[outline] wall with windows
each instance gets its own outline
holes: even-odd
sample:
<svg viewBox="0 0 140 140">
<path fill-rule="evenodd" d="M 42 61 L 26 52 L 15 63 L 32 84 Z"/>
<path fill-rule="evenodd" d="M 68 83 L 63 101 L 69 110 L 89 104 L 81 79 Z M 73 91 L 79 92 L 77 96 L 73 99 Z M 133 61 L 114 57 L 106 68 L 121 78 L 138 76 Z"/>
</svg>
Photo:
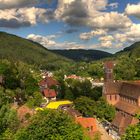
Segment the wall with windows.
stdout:
<svg viewBox="0 0 140 140">
<path fill-rule="evenodd" d="M 106 98 L 109 104 L 115 105 L 119 100 L 120 98 L 118 94 L 111 94 L 109 95 L 110 94 L 106 95 Z"/>
</svg>

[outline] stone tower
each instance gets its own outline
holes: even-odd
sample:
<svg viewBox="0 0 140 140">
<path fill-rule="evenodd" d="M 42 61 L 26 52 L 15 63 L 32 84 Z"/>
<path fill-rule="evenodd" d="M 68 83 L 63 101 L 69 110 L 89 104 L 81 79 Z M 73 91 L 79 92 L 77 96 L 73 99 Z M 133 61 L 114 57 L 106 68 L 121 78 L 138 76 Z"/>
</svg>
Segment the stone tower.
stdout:
<svg viewBox="0 0 140 140">
<path fill-rule="evenodd" d="M 114 62 L 112 61 L 106 61 L 104 64 L 104 82 L 114 82 L 113 70 L 114 66 Z"/>
</svg>

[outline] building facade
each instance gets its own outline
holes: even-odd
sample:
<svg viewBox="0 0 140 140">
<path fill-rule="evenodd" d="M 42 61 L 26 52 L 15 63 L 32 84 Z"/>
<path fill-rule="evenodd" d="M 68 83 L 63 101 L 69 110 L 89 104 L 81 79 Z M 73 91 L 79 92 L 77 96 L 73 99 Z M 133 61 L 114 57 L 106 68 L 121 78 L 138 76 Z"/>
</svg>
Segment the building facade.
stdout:
<svg viewBox="0 0 140 140">
<path fill-rule="evenodd" d="M 112 127 L 116 130 L 119 135 L 121 135 L 125 132 L 126 128 L 130 125 L 135 124 L 139 122 L 139 120 L 135 118 L 135 115 L 139 113 L 140 109 L 140 83 L 134 82 L 126 82 L 128 81 L 122 82 L 124 81 L 115 82 L 113 78 L 113 69 L 112 65 L 107 65 L 110 64 L 111 64 L 111 62 L 107 63 L 106 65 L 105 63 L 105 79 L 103 89 L 103 95 L 109 104 L 115 106 L 116 110 L 116 114 L 114 119 L 112 122 Z M 111 70 L 108 74 L 108 69 Z"/>
</svg>

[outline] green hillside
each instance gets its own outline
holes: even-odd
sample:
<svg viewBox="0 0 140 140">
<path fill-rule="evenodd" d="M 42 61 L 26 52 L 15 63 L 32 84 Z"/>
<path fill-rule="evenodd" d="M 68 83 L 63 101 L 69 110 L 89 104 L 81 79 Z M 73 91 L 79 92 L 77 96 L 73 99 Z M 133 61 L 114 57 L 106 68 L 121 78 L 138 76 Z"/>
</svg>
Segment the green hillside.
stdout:
<svg viewBox="0 0 140 140">
<path fill-rule="evenodd" d="M 15 61 L 15 60 L 19 60 L 25 62 L 29 64 L 34 64 L 42 68 L 58 69 L 57 68 L 57 67 L 61 67 L 61 65 L 63 65 L 69 62 L 71 62 L 72 61 L 68 59 L 59 55 L 57 55 L 51 52 L 39 44 L 28 40 L 26 39 L 21 38 L 17 36 L 9 34 L 4 32 L 0 32 L 0 59 L 7 59 Z"/>
<path fill-rule="evenodd" d="M 110 57 L 113 55 L 111 54 L 103 51 L 97 50 L 88 50 L 78 49 L 74 49 L 72 50 L 50 50 L 54 53 L 59 54 L 70 59 L 72 59 L 76 61 L 91 61 L 98 60 L 103 58 Z"/>
<path fill-rule="evenodd" d="M 140 42 L 137 42 L 135 43 L 130 46 L 125 48 L 121 51 L 116 53 L 115 56 L 117 55 L 118 56 L 126 55 L 130 57 L 136 58 L 140 58 Z"/>
<path fill-rule="evenodd" d="M 132 46 L 127 47 L 123 50 L 117 53 L 113 56 L 113 60 L 117 61 L 116 62 L 115 70 L 116 78 L 116 79 L 131 80 L 135 80 L 140 79 L 140 42 L 137 42 L 131 45 Z"/>
</svg>

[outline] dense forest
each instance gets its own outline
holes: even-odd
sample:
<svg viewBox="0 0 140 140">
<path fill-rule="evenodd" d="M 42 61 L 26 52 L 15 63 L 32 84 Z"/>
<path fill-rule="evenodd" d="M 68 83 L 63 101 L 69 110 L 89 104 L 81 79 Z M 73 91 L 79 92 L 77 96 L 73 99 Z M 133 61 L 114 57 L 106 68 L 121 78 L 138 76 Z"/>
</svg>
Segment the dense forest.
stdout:
<svg viewBox="0 0 140 140">
<path fill-rule="evenodd" d="M 38 67 L 45 69 L 50 69 L 52 70 L 59 69 L 64 66 L 71 62 L 72 61 L 62 56 L 58 55 L 55 54 L 51 52 L 39 44 L 35 42 L 29 41 L 31 40 L 24 39 L 14 35 L 9 34 L 4 32 L 0 32 L 0 58 L 3 59 L 14 60 L 12 61 L 19 60 L 29 64 L 35 65 Z"/>
<path fill-rule="evenodd" d="M 74 49 L 72 50 L 49 50 L 52 52 L 63 56 L 73 60 L 76 61 L 86 61 L 86 62 L 102 59 L 107 57 L 111 57 L 113 55 L 111 54 L 103 51 L 95 50 L 88 50 L 78 49 Z"/>
</svg>

